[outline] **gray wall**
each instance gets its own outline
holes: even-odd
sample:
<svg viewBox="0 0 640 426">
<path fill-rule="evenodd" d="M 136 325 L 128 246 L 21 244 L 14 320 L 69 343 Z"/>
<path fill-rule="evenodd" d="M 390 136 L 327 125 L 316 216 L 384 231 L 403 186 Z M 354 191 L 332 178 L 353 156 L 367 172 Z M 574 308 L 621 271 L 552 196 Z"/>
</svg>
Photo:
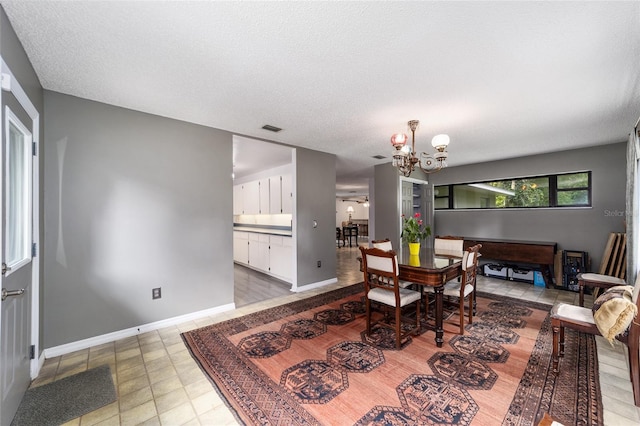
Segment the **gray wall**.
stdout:
<svg viewBox="0 0 640 426">
<path fill-rule="evenodd" d="M 9 21 L 4 10 L 0 6 L 0 54 L 33 104 L 40 113 L 40 126 L 39 139 L 41 153 L 44 147 L 44 121 L 43 90 L 38 78 L 28 58 Z M 41 243 L 39 255 L 43 256 L 42 243 L 44 238 L 43 209 L 43 191 L 39 193 L 40 215 L 38 219 L 40 232 L 39 238 Z M 33 283 L 40 286 L 40 331 L 43 326 L 43 305 L 42 301 L 43 289 L 43 263 L 40 262 L 40 283 Z M 39 181 L 40 188 L 44 188 L 44 175 L 42 171 L 44 167 L 44 156 L 40 154 L 39 159 L 40 172 Z M 3 92 L 3 99 L 10 98 L 6 100 L 11 103 L 17 102 L 14 97 L 7 92 Z M 39 341 L 39 349 L 43 348 L 42 332 Z M 18 108 L 12 108 L 16 113 Z M 21 117 L 24 122 L 26 122 L 26 118 Z M 2 114 L 4 115 L 4 108 Z"/>
<path fill-rule="evenodd" d="M 297 147 L 295 157 L 295 201 L 297 249 L 297 287 L 303 286 L 336 278 L 335 213 L 335 186 L 336 182 L 335 163 L 336 159 L 335 155 Z M 317 261 L 321 261 L 321 267 L 317 268 Z M 312 227 L 315 220 L 318 227 Z"/>
<path fill-rule="evenodd" d="M 232 214 L 232 135 L 227 132 L 142 113 L 52 92 L 45 91 L 45 183 L 44 330 L 44 344 L 46 348 L 222 305 L 233 303 Z M 162 299 L 152 300 L 150 290 L 155 287 L 162 287 Z"/>
<path fill-rule="evenodd" d="M 598 271 L 609 233 L 625 231 L 624 226 L 626 167 L 626 142 L 595 147 L 457 167 L 451 167 L 431 176 L 430 182 L 436 185 L 459 183 L 580 171 L 592 171 L 592 208 L 498 210 L 436 211 L 434 234 L 461 236 L 542 241 L 556 241 L 560 250 L 588 251 L 591 261 L 591 269 Z"/>
<path fill-rule="evenodd" d="M 373 201 L 374 217 L 370 224 L 370 240 L 390 238 L 394 247 L 400 242 L 400 233 L 398 216 L 400 211 L 398 204 L 399 175 L 396 169 L 390 163 L 374 166 L 374 192 Z"/>
<path fill-rule="evenodd" d="M 389 238 L 397 251 L 401 243 L 400 239 L 401 230 L 400 227 L 400 217 L 402 213 L 399 203 L 400 197 L 400 176 L 396 168 L 390 163 L 374 166 L 373 205 L 374 212 L 373 219 L 370 224 L 370 230 L 373 224 L 373 236 L 370 236 L 370 240 Z M 411 178 L 429 182 L 429 177 L 419 170 L 412 172 Z M 429 245 L 432 240 L 432 236 L 426 240 Z M 434 229 L 429 222 L 429 219 L 424 220 Z"/>
</svg>

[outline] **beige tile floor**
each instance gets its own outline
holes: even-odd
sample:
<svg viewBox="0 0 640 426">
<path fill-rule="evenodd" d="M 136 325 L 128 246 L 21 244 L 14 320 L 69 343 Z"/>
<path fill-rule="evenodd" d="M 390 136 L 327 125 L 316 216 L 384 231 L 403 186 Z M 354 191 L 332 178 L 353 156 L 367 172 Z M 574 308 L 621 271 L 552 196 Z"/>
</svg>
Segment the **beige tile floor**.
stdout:
<svg viewBox="0 0 640 426">
<path fill-rule="evenodd" d="M 67 423 L 66 425 L 232 425 L 239 424 L 191 357 L 179 336 L 182 332 L 306 297 L 361 281 L 356 258 L 360 252 L 355 247 L 337 249 L 338 283 L 323 288 L 254 303 L 226 313 L 155 331 L 46 360 L 39 376 L 31 386 L 38 386 L 106 363 L 110 365 L 118 395 L 118 401 Z M 620 345 L 612 347 L 603 338 L 597 338 L 605 425 L 623 426 L 640 424 L 640 409 L 634 406 L 624 347 Z M 557 301 L 577 303 L 576 293 L 548 289 L 479 276 L 478 285 L 482 291 L 552 304 Z"/>
</svg>

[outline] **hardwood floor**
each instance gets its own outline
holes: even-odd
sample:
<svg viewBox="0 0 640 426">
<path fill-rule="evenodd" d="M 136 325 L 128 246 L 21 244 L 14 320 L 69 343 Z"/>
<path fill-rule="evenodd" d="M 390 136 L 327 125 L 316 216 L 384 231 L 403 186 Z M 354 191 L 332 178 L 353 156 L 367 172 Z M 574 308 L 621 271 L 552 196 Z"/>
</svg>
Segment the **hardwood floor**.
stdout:
<svg viewBox="0 0 640 426">
<path fill-rule="evenodd" d="M 274 299 L 282 296 L 291 295 L 290 284 L 244 266 L 234 264 L 234 282 L 235 286 L 234 301 L 238 308 L 247 306 L 251 304 Z M 359 270 L 359 263 L 357 259 L 360 254 L 359 248 L 354 245 L 353 247 L 342 247 L 336 249 L 337 263 L 337 272 L 338 283 L 332 286 L 332 288 L 354 284 L 363 281 L 362 273 Z M 359 237 L 359 244 L 367 244 L 366 238 Z M 328 287 L 323 287 L 320 292 L 327 291 Z"/>
<path fill-rule="evenodd" d="M 234 264 L 234 300 L 236 307 L 242 307 L 254 303 L 287 295 L 291 293 L 291 284 L 285 282 L 274 278 L 265 274 L 240 265 Z"/>
</svg>

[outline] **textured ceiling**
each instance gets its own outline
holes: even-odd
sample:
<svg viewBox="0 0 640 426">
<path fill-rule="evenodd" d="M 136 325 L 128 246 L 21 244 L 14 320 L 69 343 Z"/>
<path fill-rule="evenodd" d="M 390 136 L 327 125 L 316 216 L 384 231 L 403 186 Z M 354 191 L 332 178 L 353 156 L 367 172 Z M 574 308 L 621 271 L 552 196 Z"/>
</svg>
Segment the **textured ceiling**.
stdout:
<svg viewBox="0 0 640 426">
<path fill-rule="evenodd" d="M 337 193 L 364 193 L 373 165 L 390 161 L 390 134 L 406 129 L 407 120 L 420 119 L 416 148 L 431 151 L 430 140 L 437 132 L 450 134 L 449 162 L 451 166 L 624 141 L 640 114 L 640 2 L 231 2 L 77 1 L 73 2 L 1 1 L 45 89 L 292 145 L 337 154 Z M 260 129 L 266 123 L 284 129 L 277 134 Z M 236 157 L 250 162 L 250 153 Z M 382 160 L 372 159 L 376 153 L 388 157 Z"/>
</svg>

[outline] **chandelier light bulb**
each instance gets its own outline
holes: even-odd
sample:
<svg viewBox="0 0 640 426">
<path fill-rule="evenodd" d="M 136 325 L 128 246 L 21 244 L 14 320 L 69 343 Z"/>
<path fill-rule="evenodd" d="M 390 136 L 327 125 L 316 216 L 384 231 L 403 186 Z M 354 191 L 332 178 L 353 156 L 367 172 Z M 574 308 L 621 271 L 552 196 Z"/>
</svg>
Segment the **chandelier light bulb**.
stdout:
<svg viewBox="0 0 640 426">
<path fill-rule="evenodd" d="M 398 134 L 394 134 L 391 138 L 391 144 L 398 149 L 400 147 L 405 145 L 408 139 L 407 135 L 403 133 L 396 133 Z"/>
<path fill-rule="evenodd" d="M 442 149 L 446 149 L 450 141 L 450 139 L 448 135 L 444 134 L 440 134 L 435 136 L 434 136 L 432 140 L 432 146 L 438 150 Z"/>
</svg>

